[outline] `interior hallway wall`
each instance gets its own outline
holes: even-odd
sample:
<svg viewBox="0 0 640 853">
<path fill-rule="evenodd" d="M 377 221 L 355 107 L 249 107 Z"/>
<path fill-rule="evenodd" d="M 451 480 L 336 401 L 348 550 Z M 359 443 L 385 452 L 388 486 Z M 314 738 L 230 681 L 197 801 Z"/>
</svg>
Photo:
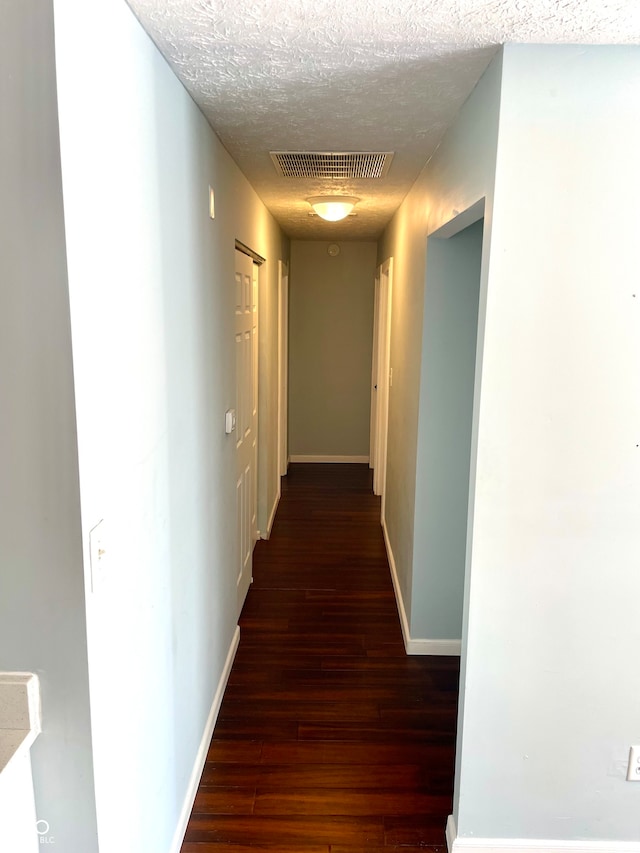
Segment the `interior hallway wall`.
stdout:
<svg viewBox="0 0 640 853">
<path fill-rule="evenodd" d="M 391 398 L 387 525 L 405 607 L 411 595 L 411 626 L 417 624 L 416 592 L 424 566 L 409 549 L 415 542 L 415 480 L 409 480 L 419 428 L 414 418 L 424 332 L 410 312 L 416 301 L 423 304 L 425 238 L 483 198 L 486 202 L 479 312 L 478 354 L 471 456 L 471 529 L 468 533 L 462 635 L 462 664 L 454 816 L 451 826 L 453 850 L 558 849 L 570 841 L 595 851 L 640 850 L 639 786 L 625 782 L 628 749 L 640 736 L 640 676 L 636 662 L 640 625 L 631 615 L 640 596 L 637 456 L 640 409 L 639 259 L 637 251 L 640 125 L 634 105 L 640 97 L 640 48 L 634 47 L 507 46 L 490 66 L 384 235 L 378 258 L 394 255 L 393 388 Z"/>
<path fill-rule="evenodd" d="M 236 237 L 267 259 L 262 278 L 263 469 L 276 472 L 275 335 L 278 260 L 287 260 L 289 244 L 124 2 L 61 0 L 50 0 L 10 0 L 1 6 L 3 126 L 1 135 L 2 305 L 0 346 L 3 395 L 1 461 L 2 616 L 0 630 L 3 667 L 38 671 L 43 683 L 44 732 L 33 747 L 38 817 L 48 821 L 59 853 L 131 853 L 175 850 L 188 799 L 236 635 L 235 440 L 224 433 L 224 411 L 235 406 L 234 311 L 234 244 Z M 104 518 L 107 565 L 92 591 L 88 531 Z M 275 501 L 278 479 L 261 481 L 263 513 Z M 209 185 L 216 192 L 216 220 L 209 220 Z"/>
<path fill-rule="evenodd" d="M 428 325 L 439 322 L 436 317 L 423 318 L 430 308 L 427 273 L 427 236 L 486 197 L 484 246 L 489 246 L 501 83 L 501 54 L 498 54 L 488 68 L 384 233 L 379 245 L 378 262 L 393 256 L 394 262 L 391 356 L 394 383 L 390 390 L 387 474 L 384 522 L 407 646 L 418 652 L 432 648 L 431 641 L 446 636 L 452 639 L 452 626 L 459 630 L 461 599 L 451 611 L 447 625 L 433 625 L 428 609 L 439 605 L 430 601 L 427 579 L 431 573 L 446 572 L 445 566 L 428 563 L 424 558 L 421 506 L 416 497 L 422 359 Z M 442 378 L 443 383 L 459 381 L 454 365 Z M 486 282 L 488 254 L 486 250 L 481 279 Z M 427 430 L 425 411 L 419 430 Z M 450 579 L 443 577 L 441 583 L 448 586 Z"/>
<path fill-rule="evenodd" d="M 2 108 L 0 135 L 0 670 L 36 672 L 40 678 L 44 728 L 31 750 L 38 819 L 46 820 L 60 853 L 97 853 L 89 700 L 89 687 L 71 341 L 55 81 L 53 12 L 51 0 L 4 0 L 0 5 L 0 101 Z"/>
<path fill-rule="evenodd" d="M 338 256 L 328 254 L 329 243 L 321 241 L 292 241 L 290 279 L 289 417 L 289 451 L 291 456 L 353 456 L 368 459 L 369 449 L 374 292 L 376 264 L 376 244 L 372 242 L 340 242 Z"/>
<path fill-rule="evenodd" d="M 414 636 L 429 639 L 431 651 L 459 652 L 462 633 L 463 601 L 470 478 L 470 466 L 483 232 L 483 223 L 481 219 L 452 236 L 431 236 L 428 241 L 421 378 L 416 483 L 414 558 L 415 566 L 411 621 Z"/>
<path fill-rule="evenodd" d="M 639 452 L 640 396 L 640 257 L 638 250 L 640 175 L 637 153 L 640 147 L 640 47 L 505 46 L 489 276 L 487 285 L 481 393 L 477 413 L 477 450 L 474 524 L 468 583 L 465 695 L 458 778 L 458 833 L 465 838 L 585 839 L 603 853 L 616 850 L 615 842 L 635 842 L 632 849 L 640 851 L 640 785 L 625 782 L 629 746 L 640 743 L 640 623 L 635 617 L 635 603 L 640 600 Z"/>
</svg>

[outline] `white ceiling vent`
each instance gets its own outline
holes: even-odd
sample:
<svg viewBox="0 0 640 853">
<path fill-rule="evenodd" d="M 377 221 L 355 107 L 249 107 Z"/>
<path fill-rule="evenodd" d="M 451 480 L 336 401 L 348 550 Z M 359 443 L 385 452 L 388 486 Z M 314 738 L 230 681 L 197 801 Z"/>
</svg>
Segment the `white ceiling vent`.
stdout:
<svg viewBox="0 0 640 853">
<path fill-rule="evenodd" d="M 349 179 L 366 178 L 381 178 L 387 175 L 394 152 L 269 152 L 277 172 L 284 177 L 313 178 L 345 178 Z"/>
</svg>

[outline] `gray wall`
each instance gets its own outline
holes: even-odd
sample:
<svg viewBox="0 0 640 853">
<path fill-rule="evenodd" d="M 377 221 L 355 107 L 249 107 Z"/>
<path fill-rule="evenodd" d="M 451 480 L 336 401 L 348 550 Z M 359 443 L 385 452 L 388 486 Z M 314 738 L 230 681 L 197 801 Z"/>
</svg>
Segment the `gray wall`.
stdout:
<svg viewBox="0 0 640 853">
<path fill-rule="evenodd" d="M 482 219 L 447 239 L 435 236 L 429 237 L 426 276 L 416 486 L 413 585 L 411 627 L 416 636 L 434 639 L 457 639 L 461 638 L 469 488 L 470 460 L 483 228 Z"/>
<path fill-rule="evenodd" d="M 236 586 L 235 438 L 224 433 L 224 412 L 235 405 L 234 294 L 235 239 L 239 240 L 267 259 L 261 271 L 260 505 L 264 514 L 270 509 L 278 489 L 274 394 L 278 260 L 286 258 L 287 244 L 274 221 L 123 0 L 56 0 L 56 42 L 60 132 L 76 398 L 85 572 L 89 576 L 88 533 L 101 518 L 106 524 L 108 564 L 103 581 L 87 599 L 92 723 L 100 853 L 162 853 L 178 849 L 176 834 L 188 816 L 195 769 L 208 744 L 207 734 L 237 625 Z M 209 185 L 216 191 L 216 218 L 209 219 Z M 78 36 L 99 31 L 99 39 Z"/>
<path fill-rule="evenodd" d="M 512 45 L 491 65 L 388 229 L 380 253 L 396 257 L 394 291 L 415 290 L 426 238 L 484 197 L 486 201 L 479 307 L 478 357 L 471 449 L 471 525 L 467 542 L 455 804 L 457 831 L 469 848 L 491 846 L 491 838 L 515 849 L 525 839 L 546 839 L 548 846 L 582 838 L 604 852 L 615 842 L 640 839 L 640 786 L 625 782 L 628 748 L 640 740 L 640 675 L 636 664 L 640 623 L 628 617 L 640 595 L 637 453 L 640 400 L 640 336 L 637 298 L 640 123 L 633 108 L 640 96 L 640 48 L 522 46 Z M 393 440 L 399 415 L 410 412 L 394 366 L 387 522 L 394 551 L 406 517 L 398 473 L 411 462 L 411 444 Z M 417 560 L 406 574 L 402 544 L 396 555 L 404 591 L 412 594 L 411 627 L 428 614 L 428 586 L 420 597 Z M 415 327 L 400 320 L 394 306 L 392 360 L 406 357 Z M 409 376 L 419 367 L 421 354 L 411 353 Z M 408 239 L 404 223 L 415 223 Z M 430 350 L 425 332 L 422 351 Z"/>
<path fill-rule="evenodd" d="M 371 242 L 341 242 L 339 255 L 333 258 L 327 253 L 328 242 L 293 241 L 291 246 L 290 299 L 289 451 L 291 455 L 369 455 L 370 398 L 376 244 Z"/>
<path fill-rule="evenodd" d="M 266 518 L 278 494 L 275 394 L 278 260 L 288 260 L 287 240 L 123 1 L 44 0 L 5 0 L 0 5 L 0 81 L 3 118 L 0 135 L 0 668 L 37 671 L 42 682 L 44 730 L 33 749 L 37 813 L 48 824 L 58 853 L 133 853 L 178 850 L 236 630 L 235 442 L 224 433 L 224 413 L 236 399 L 233 333 L 234 243 L 237 238 L 267 259 L 261 276 L 261 509 Z M 91 587 L 89 530 L 104 518 L 107 564 L 100 582 Z M 208 219 L 209 185 L 216 191 L 216 220 Z M 97 40 L 77 35 L 99 31 Z"/>
<path fill-rule="evenodd" d="M 640 420 L 640 345 L 638 224 L 640 125 L 636 106 L 640 100 L 640 47 L 541 47 L 505 46 L 498 152 L 482 360 L 482 382 L 476 421 L 475 508 L 468 574 L 465 693 L 460 748 L 458 831 L 467 838 L 492 837 L 600 840 L 603 852 L 612 841 L 640 841 L 640 786 L 624 781 L 629 745 L 640 743 L 640 623 L 633 614 L 640 595 L 640 493 L 638 431 Z"/>
<path fill-rule="evenodd" d="M 385 523 L 392 560 L 397 573 L 401 600 L 398 605 L 404 613 L 412 641 L 430 641 L 433 637 L 419 632 L 428 629 L 425 592 L 420 592 L 421 603 L 414 607 L 412 601 L 414 581 L 414 541 L 416 534 L 416 482 L 422 354 L 425 343 L 423 325 L 427 255 L 427 237 L 485 197 L 487 201 L 485 216 L 485 245 L 490 232 L 501 79 L 501 57 L 500 53 L 493 61 L 445 135 L 442 143 L 419 177 L 383 235 L 379 246 L 378 261 L 393 257 L 393 298 L 391 344 L 391 365 L 393 369 L 393 385 L 390 390 L 389 431 L 385 510 Z M 485 281 L 488 268 L 483 267 L 482 276 Z"/>
<path fill-rule="evenodd" d="M 97 848 L 91 743 L 78 472 L 69 310 L 56 101 L 52 4 L 47 0 L 4 0 L 0 5 L 0 101 L 3 107 L 0 134 L 0 670 L 35 671 L 41 679 L 44 730 L 31 749 L 38 819 L 47 821 L 59 852 L 93 853 Z"/>
<path fill-rule="evenodd" d="M 416 599 L 419 580 L 403 537 L 414 543 L 414 496 L 401 473 L 410 468 L 413 441 L 420 445 L 406 380 L 417 393 L 421 348 L 429 345 L 402 303 L 416 304 L 410 271 L 423 283 L 425 239 L 483 198 L 486 202 L 480 286 L 478 348 L 470 465 L 472 523 L 467 540 L 455 805 L 457 831 L 467 849 L 520 848 L 524 839 L 543 839 L 542 845 L 555 849 L 568 840 L 585 840 L 593 850 L 610 851 L 614 842 L 640 840 L 640 786 L 625 782 L 628 746 L 640 742 L 640 674 L 636 662 L 640 631 L 633 604 L 640 598 L 640 547 L 637 425 L 640 421 L 640 326 L 637 285 L 640 265 L 637 252 L 640 128 L 633 105 L 640 99 L 640 48 L 509 45 L 491 65 L 384 235 L 379 257 L 394 256 L 393 384 L 386 521 L 404 596 L 412 596 L 411 628 L 428 612 L 427 589 Z M 403 421 L 407 442 L 398 441 Z"/>
</svg>

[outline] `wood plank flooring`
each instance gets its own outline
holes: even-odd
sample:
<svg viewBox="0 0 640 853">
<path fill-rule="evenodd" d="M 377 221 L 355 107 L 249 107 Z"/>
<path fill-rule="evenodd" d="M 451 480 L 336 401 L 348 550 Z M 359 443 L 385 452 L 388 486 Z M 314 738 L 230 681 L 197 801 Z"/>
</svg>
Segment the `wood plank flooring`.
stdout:
<svg viewBox="0 0 640 853">
<path fill-rule="evenodd" d="M 254 558 L 254 578 L 240 619 L 241 637 L 181 853 L 419 853 L 445 853 L 445 821 L 451 812 L 459 659 L 444 657 L 408 657 L 405 653 L 380 524 L 380 502 L 372 493 L 371 473 L 366 465 L 292 464 L 283 484 L 282 497 L 270 540 L 257 542 Z"/>
</svg>

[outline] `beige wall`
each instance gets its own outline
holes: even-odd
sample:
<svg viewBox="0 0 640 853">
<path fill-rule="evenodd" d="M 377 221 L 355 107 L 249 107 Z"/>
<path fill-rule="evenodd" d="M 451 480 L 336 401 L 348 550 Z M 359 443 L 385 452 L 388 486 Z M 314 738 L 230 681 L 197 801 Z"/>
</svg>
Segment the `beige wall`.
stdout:
<svg viewBox="0 0 640 853">
<path fill-rule="evenodd" d="M 290 311 L 289 453 L 293 457 L 301 455 L 338 456 L 369 456 L 370 395 L 376 243 L 370 242 L 345 242 L 338 244 L 341 252 L 334 258 L 327 253 L 329 242 L 295 241 L 291 244 Z"/>
</svg>

